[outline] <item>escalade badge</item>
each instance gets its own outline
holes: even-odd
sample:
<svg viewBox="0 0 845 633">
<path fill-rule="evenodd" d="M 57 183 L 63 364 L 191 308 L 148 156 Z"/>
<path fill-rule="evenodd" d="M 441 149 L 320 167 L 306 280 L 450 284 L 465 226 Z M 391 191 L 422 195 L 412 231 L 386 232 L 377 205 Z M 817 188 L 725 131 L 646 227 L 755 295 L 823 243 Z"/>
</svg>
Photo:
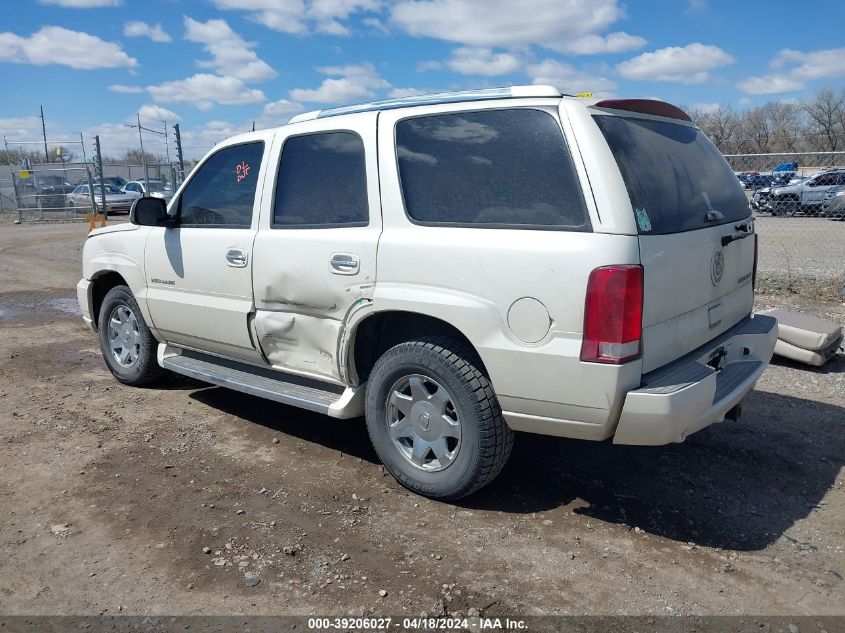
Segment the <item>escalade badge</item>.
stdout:
<svg viewBox="0 0 845 633">
<path fill-rule="evenodd" d="M 724 256 L 722 250 L 717 248 L 713 254 L 711 262 L 711 280 L 714 286 L 718 285 L 720 282 L 724 272 Z"/>
</svg>

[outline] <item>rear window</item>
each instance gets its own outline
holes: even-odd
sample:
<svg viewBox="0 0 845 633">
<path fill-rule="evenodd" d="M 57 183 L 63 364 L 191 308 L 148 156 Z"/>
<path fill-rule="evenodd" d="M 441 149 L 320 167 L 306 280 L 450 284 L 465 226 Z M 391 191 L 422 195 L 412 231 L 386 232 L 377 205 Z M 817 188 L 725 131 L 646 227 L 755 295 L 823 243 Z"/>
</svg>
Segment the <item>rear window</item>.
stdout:
<svg viewBox="0 0 845 633">
<path fill-rule="evenodd" d="M 585 203 L 573 164 L 558 122 L 546 112 L 532 109 L 508 109 L 425 116 L 402 120 L 396 126 L 397 159 L 407 215 L 416 223 L 432 225 L 520 228 L 550 228 L 585 231 L 590 229 Z"/>
<path fill-rule="evenodd" d="M 748 200 L 736 176 L 719 152 L 703 133 L 693 127 L 657 120 L 604 115 L 594 117 L 610 147 L 624 179 L 636 217 L 639 232 L 643 234 L 663 234 L 687 231 L 740 220 L 749 216 Z"/>
</svg>

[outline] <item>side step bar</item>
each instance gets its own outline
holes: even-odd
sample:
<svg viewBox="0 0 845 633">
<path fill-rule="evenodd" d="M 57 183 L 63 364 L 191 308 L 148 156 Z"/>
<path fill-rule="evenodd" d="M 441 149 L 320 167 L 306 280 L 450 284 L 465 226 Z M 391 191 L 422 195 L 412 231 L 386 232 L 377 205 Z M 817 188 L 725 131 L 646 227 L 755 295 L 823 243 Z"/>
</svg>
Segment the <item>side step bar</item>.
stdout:
<svg viewBox="0 0 845 633">
<path fill-rule="evenodd" d="M 363 416 L 363 403 L 364 387 L 342 387 L 292 375 L 238 361 L 195 352 L 164 344 L 158 344 L 158 362 L 163 368 L 195 379 L 285 404 L 324 414 L 334 418 L 346 419 Z"/>
</svg>

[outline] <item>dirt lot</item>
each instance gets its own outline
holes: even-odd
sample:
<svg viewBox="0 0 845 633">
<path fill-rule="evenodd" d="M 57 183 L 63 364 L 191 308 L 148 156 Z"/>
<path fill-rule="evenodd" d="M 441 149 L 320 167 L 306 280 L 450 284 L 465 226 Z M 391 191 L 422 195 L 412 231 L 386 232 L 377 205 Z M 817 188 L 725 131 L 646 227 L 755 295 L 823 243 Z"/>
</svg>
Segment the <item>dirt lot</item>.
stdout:
<svg viewBox="0 0 845 633">
<path fill-rule="evenodd" d="M 194 382 L 176 379 L 158 389 L 121 387 L 105 370 L 95 337 L 77 317 L 73 287 L 79 276 L 83 226 L 0 226 L 0 536 L 0 614 L 428 614 L 481 612 L 485 614 L 845 614 L 845 474 L 845 360 L 842 356 L 820 371 L 777 361 L 746 402 L 744 419 L 712 426 L 677 446 L 636 448 L 522 435 L 518 437 L 511 463 L 495 483 L 459 505 L 432 502 L 405 492 L 377 463 L 361 421 L 341 422 Z M 766 296 L 761 304 L 792 306 L 845 322 L 845 307 L 837 303 L 812 306 L 799 297 Z"/>
</svg>

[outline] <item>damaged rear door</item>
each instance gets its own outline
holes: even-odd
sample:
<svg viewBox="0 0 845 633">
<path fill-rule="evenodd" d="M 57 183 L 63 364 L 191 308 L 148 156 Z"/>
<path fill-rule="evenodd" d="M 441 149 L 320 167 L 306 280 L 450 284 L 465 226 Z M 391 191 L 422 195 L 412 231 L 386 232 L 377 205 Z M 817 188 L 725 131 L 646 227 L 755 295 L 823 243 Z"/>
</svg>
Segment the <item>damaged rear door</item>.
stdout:
<svg viewBox="0 0 845 633">
<path fill-rule="evenodd" d="M 270 165 L 276 171 L 272 197 L 263 208 L 259 231 L 254 244 L 253 286 L 256 310 L 254 325 L 260 347 L 272 366 L 297 374 L 339 380 L 338 340 L 347 315 L 355 304 L 372 297 L 376 278 L 376 252 L 382 225 L 379 199 L 376 146 L 376 111 L 338 118 L 336 127 L 328 126 L 326 119 L 303 122 L 283 129 L 284 138 L 277 139 Z"/>
</svg>

